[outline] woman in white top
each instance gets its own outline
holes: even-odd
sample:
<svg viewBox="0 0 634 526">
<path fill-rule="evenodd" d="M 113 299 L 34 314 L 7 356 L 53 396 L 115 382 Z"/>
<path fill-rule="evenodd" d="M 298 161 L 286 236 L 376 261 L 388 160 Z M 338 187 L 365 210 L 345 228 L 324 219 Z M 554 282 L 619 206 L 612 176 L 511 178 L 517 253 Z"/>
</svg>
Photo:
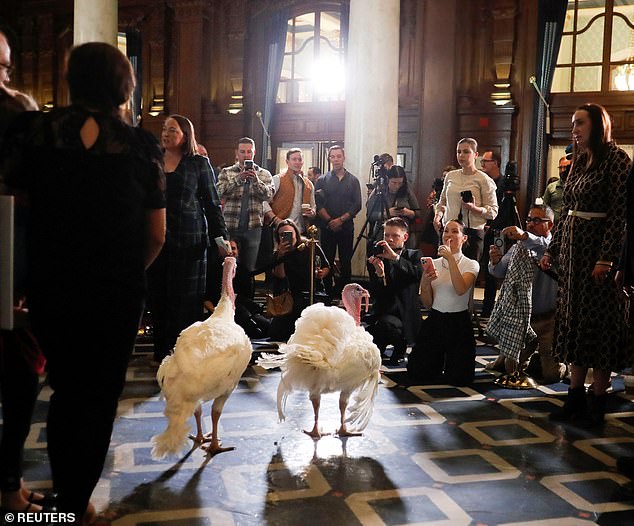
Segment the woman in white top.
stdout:
<svg viewBox="0 0 634 526">
<path fill-rule="evenodd" d="M 487 220 L 496 218 L 498 211 L 498 204 L 496 194 L 496 185 L 492 178 L 476 168 L 475 163 L 478 156 L 478 148 L 477 141 L 472 138 L 463 138 L 457 144 L 457 160 L 461 168 L 450 172 L 446 175 L 434 220 L 434 225 L 437 231 L 441 233 L 443 224 L 455 219 L 463 222 L 466 226 L 465 232 L 470 242 L 465 249 L 465 254 L 470 258 L 480 260 L 483 248 L 484 228 Z"/>
<path fill-rule="evenodd" d="M 479 263 L 463 254 L 462 248 L 467 240 L 464 225 L 458 221 L 449 221 L 444 229 L 438 259 L 422 258 L 423 272 L 420 284 L 420 297 L 424 306 L 431 309 L 429 317 L 424 322 L 408 363 L 408 371 L 415 381 L 423 383 L 446 383 L 459 386 L 467 385 L 473 382 L 475 367 L 475 344 L 470 313 L 468 309 L 470 294 L 479 271 Z"/>
</svg>

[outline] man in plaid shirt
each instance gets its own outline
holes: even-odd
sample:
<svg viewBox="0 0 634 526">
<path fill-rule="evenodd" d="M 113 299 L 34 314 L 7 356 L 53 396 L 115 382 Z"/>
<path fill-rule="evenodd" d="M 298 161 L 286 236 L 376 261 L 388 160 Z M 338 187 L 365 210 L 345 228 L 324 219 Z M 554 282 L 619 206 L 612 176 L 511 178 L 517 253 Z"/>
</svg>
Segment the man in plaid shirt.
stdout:
<svg viewBox="0 0 634 526">
<path fill-rule="evenodd" d="M 244 137 L 239 139 L 236 154 L 238 162 L 232 166 L 223 169 L 219 174 L 217 186 L 218 194 L 224 203 L 223 212 L 225 223 L 231 239 L 239 242 L 241 248 L 240 253 L 242 263 L 249 271 L 253 271 L 255 267 L 260 243 L 263 223 L 263 201 L 268 201 L 272 198 L 274 189 L 271 175 L 269 171 L 258 166 L 253 163 L 255 152 L 255 143 L 252 138 Z"/>
</svg>

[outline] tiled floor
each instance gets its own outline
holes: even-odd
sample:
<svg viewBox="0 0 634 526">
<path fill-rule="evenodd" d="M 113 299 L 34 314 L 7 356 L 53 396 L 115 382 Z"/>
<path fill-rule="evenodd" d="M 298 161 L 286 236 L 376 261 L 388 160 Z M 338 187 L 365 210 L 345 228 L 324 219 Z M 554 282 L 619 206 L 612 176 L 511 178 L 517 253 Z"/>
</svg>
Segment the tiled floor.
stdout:
<svg viewBox="0 0 634 526">
<path fill-rule="evenodd" d="M 147 354 L 134 354 L 104 474 L 92 499 L 103 512 L 101 524 L 126 525 L 350 525 L 412 524 L 439 525 L 634 525 L 634 484 L 615 470 L 615 456 L 634 451 L 634 397 L 622 392 L 622 379 L 616 376 L 608 407 L 608 421 L 603 429 L 589 431 L 549 422 L 545 414 L 560 403 L 568 386 L 559 384 L 521 392 L 498 388 L 483 367 L 495 354 L 491 348 L 479 347 L 477 380 L 473 387 L 429 386 L 398 387 L 399 372 L 384 376 L 371 422 L 363 437 L 342 439 L 329 435 L 316 442 L 300 431 L 312 427 L 312 410 L 305 393 L 295 393 L 289 399 L 286 423 L 278 423 L 275 402 L 279 372 L 250 367 L 226 406 L 220 423 L 223 443 L 237 448 L 210 459 L 198 448 L 178 458 L 159 462 L 150 459 L 150 438 L 164 428 L 163 406 Z M 27 443 L 26 477 L 33 489 L 51 487 L 46 463 L 44 417 L 50 390 L 44 385 L 37 407 L 37 419 Z M 337 396 L 325 396 L 322 403 L 322 427 L 328 432 L 338 428 Z M 209 404 L 205 405 L 205 426 L 210 429 Z"/>
</svg>

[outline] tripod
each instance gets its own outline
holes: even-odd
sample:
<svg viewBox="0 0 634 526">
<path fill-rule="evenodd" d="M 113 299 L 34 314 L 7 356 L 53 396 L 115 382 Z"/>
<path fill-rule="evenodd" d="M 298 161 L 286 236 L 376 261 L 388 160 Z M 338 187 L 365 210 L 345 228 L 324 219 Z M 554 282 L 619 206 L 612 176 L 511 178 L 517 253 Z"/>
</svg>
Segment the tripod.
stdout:
<svg viewBox="0 0 634 526">
<path fill-rule="evenodd" d="M 516 226 L 521 227 L 521 221 L 517 206 L 517 200 L 516 202 L 515 192 L 511 191 L 505 191 L 498 210 L 498 214 L 494 221 L 493 220 L 492 228 L 500 230 L 508 226 Z"/>
<path fill-rule="evenodd" d="M 389 216 L 389 209 L 386 198 L 385 191 L 385 183 L 380 182 L 374 185 L 374 190 L 370 197 L 374 201 L 367 210 L 366 219 L 362 227 L 353 247 L 352 253 L 353 257 L 362 238 L 366 238 L 368 242 L 368 246 L 373 245 L 377 242 L 377 237 L 384 222 Z M 373 220 L 377 213 L 379 218 Z M 365 234 L 367 228 L 369 233 Z"/>
</svg>

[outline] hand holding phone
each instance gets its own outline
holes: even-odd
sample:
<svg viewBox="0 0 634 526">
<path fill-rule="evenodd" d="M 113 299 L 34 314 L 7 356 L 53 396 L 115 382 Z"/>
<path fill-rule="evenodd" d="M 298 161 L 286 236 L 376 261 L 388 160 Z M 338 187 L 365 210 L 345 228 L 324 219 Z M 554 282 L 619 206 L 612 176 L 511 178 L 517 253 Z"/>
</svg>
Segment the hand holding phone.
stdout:
<svg viewBox="0 0 634 526">
<path fill-rule="evenodd" d="M 420 261 L 423 269 L 426 272 L 433 266 L 433 262 L 431 257 L 421 257 Z"/>
<path fill-rule="evenodd" d="M 280 233 L 280 239 L 282 243 L 286 243 L 290 246 L 292 244 L 292 240 L 293 234 L 291 231 L 284 231 Z"/>
</svg>

